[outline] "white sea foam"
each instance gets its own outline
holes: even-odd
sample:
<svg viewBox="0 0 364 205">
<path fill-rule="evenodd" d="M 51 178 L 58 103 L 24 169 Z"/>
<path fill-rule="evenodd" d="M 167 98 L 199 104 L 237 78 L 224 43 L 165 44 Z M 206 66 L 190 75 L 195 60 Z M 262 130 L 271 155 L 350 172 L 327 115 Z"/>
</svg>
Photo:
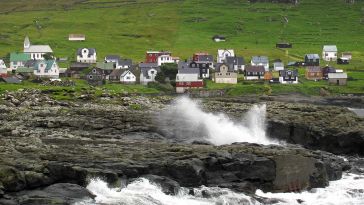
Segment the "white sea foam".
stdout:
<svg viewBox="0 0 364 205">
<path fill-rule="evenodd" d="M 75 205 L 97 205 L 104 204 L 131 205 L 210 205 L 215 204 L 224 205 L 247 204 L 245 205 L 254 204 L 258 204 L 255 200 L 243 194 L 238 194 L 227 189 L 202 187 L 194 190 L 196 196 L 189 195 L 188 189 L 182 188 L 178 195 L 174 196 L 163 193 L 160 187 L 144 178 L 140 178 L 127 186 L 128 187 L 122 189 L 114 188 L 109 188 L 105 182 L 99 179 L 92 180 L 87 187 L 87 189 L 97 196 L 94 200 L 88 200 L 76 203 Z M 207 191 L 210 193 L 211 197 L 207 198 L 203 198 L 202 193 Z"/>
<path fill-rule="evenodd" d="M 203 111 L 199 105 L 199 103 L 186 97 L 182 97 L 175 101 L 173 108 L 175 117 L 184 119 L 185 123 L 189 124 L 189 129 L 199 129 L 203 128 L 207 133 L 206 140 L 216 145 L 230 144 L 236 142 L 245 142 L 263 144 L 279 144 L 275 141 L 266 137 L 266 104 L 254 105 L 248 112 L 240 122 L 235 122 L 227 116 L 223 114 L 216 114 Z"/>
<path fill-rule="evenodd" d="M 159 186 L 151 182 L 146 179 L 140 178 L 122 189 L 116 188 L 109 188 L 106 182 L 99 179 L 92 180 L 86 188 L 98 197 L 93 200 L 84 201 L 76 203 L 76 205 L 99 205 L 104 204 L 131 205 L 208 205 L 259 205 L 260 203 L 253 198 L 242 193 L 237 193 L 226 189 L 214 187 L 202 187 L 194 189 L 194 195 L 190 195 L 187 188 L 181 188 L 179 194 L 175 196 L 164 194 Z M 345 174 L 341 180 L 330 182 L 329 186 L 325 188 L 319 188 L 299 193 L 264 193 L 259 190 L 256 193 L 257 196 L 273 199 L 278 199 L 277 205 L 355 205 L 359 205 L 364 204 L 364 176 L 352 174 Z M 208 193 L 209 197 L 205 198 L 205 193 Z"/>
<path fill-rule="evenodd" d="M 296 205 L 294 204 L 309 205 L 360 205 L 364 204 L 364 176 L 361 176 L 353 174 L 344 174 L 343 179 L 336 181 L 331 181 L 329 186 L 325 188 L 320 188 L 314 189 L 310 191 L 306 191 L 301 193 L 264 193 L 259 190 L 255 193 L 259 196 L 270 198 L 276 198 L 281 199 L 285 201 L 285 203 L 279 203 L 276 205 L 283 204 L 289 204 Z M 298 203 L 297 199 L 303 200 L 305 202 Z"/>
</svg>

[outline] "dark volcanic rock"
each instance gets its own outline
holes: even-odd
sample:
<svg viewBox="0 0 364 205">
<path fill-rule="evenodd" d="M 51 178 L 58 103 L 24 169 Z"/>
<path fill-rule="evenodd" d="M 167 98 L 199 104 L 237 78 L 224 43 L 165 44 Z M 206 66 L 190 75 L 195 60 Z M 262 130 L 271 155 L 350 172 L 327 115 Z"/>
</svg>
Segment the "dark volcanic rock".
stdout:
<svg viewBox="0 0 364 205">
<path fill-rule="evenodd" d="M 220 146 L 214 146 L 207 143 L 178 143 L 162 131 L 155 111 L 159 112 L 170 100 L 163 97 L 152 98 L 140 97 L 121 97 L 106 102 L 82 103 L 78 106 L 63 106 L 62 104 L 46 102 L 29 106 L 8 107 L 0 104 L 0 186 L 5 195 L 12 192 L 44 187 L 57 183 L 69 183 L 85 186 L 89 178 L 100 177 L 110 183 L 116 182 L 120 179 L 134 179 L 146 175 L 150 180 L 160 184 L 166 193 L 174 194 L 179 186 L 194 187 L 202 185 L 226 187 L 238 191 L 253 193 L 257 188 L 267 191 L 293 191 L 326 186 L 329 180 L 339 179 L 343 170 L 349 169 L 350 165 L 342 159 L 326 152 L 312 151 L 296 146 L 265 146 L 243 143 Z M 362 121 L 349 114 L 343 114 L 344 109 L 337 110 L 325 118 L 325 113 L 333 109 L 318 111 L 322 108 L 271 102 L 267 104 L 269 123 L 276 122 L 277 126 L 267 130 L 289 141 L 298 140 L 311 146 L 323 139 L 331 139 L 332 134 L 354 133 L 354 127 L 360 130 Z M 48 189 L 26 192 L 25 198 L 15 194 L 12 199 L 26 204 L 37 203 L 63 203 L 64 199 L 52 194 L 52 186 Z M 207 110 L 219 110 L 238 118 L 249 109 L 251 105 L 231 102 L 210 101 L 204 105 Z M 340 115 L 348 127 L 344 131 L 332 130 L 336 122 L 326 126 L 328 119 L 333 119 L 336 115 Z M 69 195 L 74 188 L 84 195 L 81 189 L 68 185 L 62 195 Z M 54 197 L 54 202 L 36 198 L 36 194 Z M 354 141 L 329 148 L 351 147 L 353 142 L 360 145 L 360 141 Z M 165 129 L 173 133 L 178 126 Z M 290 126 L 300 127 L 300 131 L 291 130 Z M 42 94 L 36 94 L 43 99 Z M 138 109 L 130 105 L 137 105 Z"/>
<path fill-rule="evenodd" d="M 167 194 L 174 195 L 176 195 L 178 192 L 180 188 L 180 187 L 179 183 L 175 181 L 168 178 L 168 177 L 152 175 L 143 175 L 142 178 L 145 178 L 161 186 L 163 192 Z"/>
<path fill-rule="evenodd" d="M 35 205 L 33 204 L 42 205 L 46 205 L 53 204 L 62 205 L 71 204 L 80 200 L 89 199 L 93 199 L 96 197 L 85 188 L 78 185 L 66 183 L 58 183 L 60 184 L 55 184 L 47 187 L 41 190 L 25 191 L 20 192 L 16 194 L 16 200 L 18 204 L 23 205 Z"/>
</svg>

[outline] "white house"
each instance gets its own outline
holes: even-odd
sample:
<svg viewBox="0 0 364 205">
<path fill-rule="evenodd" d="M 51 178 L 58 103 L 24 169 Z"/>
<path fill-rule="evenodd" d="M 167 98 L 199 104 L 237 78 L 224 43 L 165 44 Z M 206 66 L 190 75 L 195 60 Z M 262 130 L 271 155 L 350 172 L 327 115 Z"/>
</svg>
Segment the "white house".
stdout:
<svg viewBox="0 0 364 205">
<path fill-rule="evenodd" d="M 155 82 L 155 78 L 157 74 L 160 70 L 160 69 L 157 63 L 141 63 L 139 64 L 140 74 L 140 83 L 144 85 L 146 85 L 150 82 Z"/>
<path fill-rule="evenodd" d="M 68 37 L 69 41 L 84 41 L 86 40 L 86 36 L 83 34 L 69 34 L 69 39 Z"/>
<path fill-rule="evenodd" d="M 251 60 L 251 65 L 254 66 L 262 66 L 264 67 L 266 72 L 270 71 L 269 70 L 269 61 L 267 56 L 253 56 Z"/>
<path fill-rule="evenodd" d="M 274 62 L 273 67 L 274 65 L 274 71 L 277 71 L 284 70 L 284 63 L 282 62 Z"/>
<path fill-rule="evenodd" d="M 224 63 L 225 59 L 228 57 L 234 57 L 235 55 L 234 50 L 232 49 L 220 49 L 218 50 L 217 59 L 217 63 Z"/>
<path fill-rule="evenodd" d="M 0 61 L 0 77 L 8 75 L 7 74 L 7 67 L 3 60 L 1 58 Z"/>
<path fill-rule="evenodd" d="M 169 55 L 160 55 L 159 57 L 158 55 L 157 62 L 158 66 L 161 66 L 162 64 L 169 63 L 174 63 L 174 62 L 173 58 Z"/>
<path fill-rule="evenodd" d="M 77 52 L 77 62 L 86 63 L 96 63 L 97 59 L 96 49 L 92 48 L 79 48 Z"/>
<path fill-rule="evenodd" d="M 6 71 L 7 67 L 5 63 L 1 58 L 0 60 L 0 69 L 5 69 Z"/>
<path fill-rule="evenodd" d="M 174 57 L 169 54 L 164 54 L 159 56 L 158 55 L 157 62 L 158 66 L 161 66 L 162 64 L 169 63 L 174 63 L 179 64 L 177 63 L 181 60 L 180 59 L 179 57 Z"/>
<path fill-rule="evenodd" d="M 324 45 L 323 48 L 322 58 L 326 61 L 336 61 L 337 59 L 337 53 L 338 51 L 336 45 Z"/>
<path fill-rule="evenodd" d="M 51 78 L 59 78 L 59 67 L 56 61 L 54 60 L 38 60 L 35 65 L 34 74 L 34 75 L 38 77 Z"/>
<path fill-rule="evenodd" d="M 48 53 L 52 54 L 53 52 L 53 51 L 49 45 L 32 45 L 30 41 L 28 36 L 26 36 L 24 42 L 24 53 L 25 53 L 29 54 L 31 59 L 38 60 L 44 60 L 44 59 L 43 55 Z"/>
<path fill-rule="evenodd" d="M 136 81 L 136 77 L 130 70 L 126 70 L 121 74 L 120 78 L 120 82 L 123 83 L 135 83 Z"/>
</svg>

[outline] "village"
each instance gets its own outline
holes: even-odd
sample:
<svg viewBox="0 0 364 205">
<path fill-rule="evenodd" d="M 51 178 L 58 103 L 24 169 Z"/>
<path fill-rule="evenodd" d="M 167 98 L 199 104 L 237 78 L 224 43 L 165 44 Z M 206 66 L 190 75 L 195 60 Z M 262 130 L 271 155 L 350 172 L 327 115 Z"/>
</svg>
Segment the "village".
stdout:
<svg viewBox="0 0 364 205">
<path fill-rule="evenodd" d="M 172 55 L 171 51 L 146 51 L 144 62 L 134 63 L 132 59 L 124 58 L 118 55 L 108 55 L 103 58 L 97 57 L 97 48 L 80 48 L 75 52 L 76 62 L 70 62 L 69 67 L 63 68 L 58 65 L 68 59 L 53 57 L 53 49 L 48 45 L 33 45 L 27 35 L 24 40 L 23 52 L 11 52 L 8 65 L 0 58 L 0 81 L 7 83 L 20 83 L 25 80 L 33 79 L 46 80 L 52 82 L 61 82 L 63 78 L 72 79 L 82 79 L 87 81 L 90 85 L 99 86 L 107 83 L 136 84 L 147 85 L 153 82 L 173 82 L 176 93 L 186 93 L 193 89 L 203 89 L 206 85 L 205 81 L 209 80 L 216 84 L 238 84 L 240 79 L 253 82 L 261 81 L 271 84 L 299 84 L 299 76 L 298 67 L 303 67 L 305 71 L 305 80 L 320 81 L 324 80 L 333 85 L 343 86 L 347 85 L 348 74 L 342 69 L 337 69 L 331 66 L 320 66 L 320 59 L 328 63 L 348 64 L 352 58 L 352 54 L 348 52 L 339 53 L 336 45 L 323 45 L 321 57 L 317 53 L 305 54 L 303 62 L 290 62 L 286 64 L 279 59 L 271 61 L 268 56 L 252 56 L 249 61 L 242 56 L 236 55 L 233 49 L 218 49 L 216 57 L 208 52 L 196 52 L 188 59 L 183 60 Z M 85 41 L 85 34 L 69 34 L 68 41 Z M 289 49 L 293 45 L 286 43 L 276 43 L 277 48 Z M 224 37 L 214 36 L 212 40 L 216 42 L 225 41 Z M 166 67 L 170 69 L 162 69 Z"/>
</svg>

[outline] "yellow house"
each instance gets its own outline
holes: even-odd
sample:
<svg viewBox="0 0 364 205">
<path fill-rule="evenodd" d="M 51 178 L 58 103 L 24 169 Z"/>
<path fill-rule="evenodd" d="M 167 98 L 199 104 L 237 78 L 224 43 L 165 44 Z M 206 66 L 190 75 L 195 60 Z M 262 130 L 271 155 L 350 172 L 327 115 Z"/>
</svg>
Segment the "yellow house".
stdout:
<svg viewBox="0 0 364 205">
<path fill-rule="evenodd" d="M 237 84 L 237 74 L 232 66 L 229 66 L 225 64 L 217 64 L 216 67 L 216 71 L 213 78 L 216 84 L 217 83 L 235 84 Z"/>
</svg>

